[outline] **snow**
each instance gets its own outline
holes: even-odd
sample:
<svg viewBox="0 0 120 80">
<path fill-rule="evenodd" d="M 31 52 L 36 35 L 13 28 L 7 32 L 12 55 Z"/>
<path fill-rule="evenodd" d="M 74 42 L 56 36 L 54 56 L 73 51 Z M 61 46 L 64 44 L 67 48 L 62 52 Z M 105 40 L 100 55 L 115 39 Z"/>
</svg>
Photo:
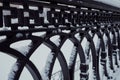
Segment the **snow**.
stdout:
<svg viewBox="0 0 120 80">
<path fill-rule="evenodd" d="M 0 6 L 3 6 L 3 3 L 0 3 Z"/>
<path fill-rule="evenodd" d="M 55 28 L 55 26 L 53 25 L 49 25 L 48 28 Z"/>
<path fill-rule="evenodd" d="M 12 19 L 11 20 L 12 25 L 13 24 L 18 23 L 18 18 L 14 18 Z"/>
<path fill-rule="evenodd" d="M 119 7 L 120 9 L 120 0 L 93 0 L 96 1 L 100 2 L 110 5 L 117 7 Z"/>
<path fill-rule="evenodd" d="M 60 45 L 60 41 L 62 40 L 58 39 L 55 41 L 53 42 L 57 45 L 55 46 L 59 46 Z"/>
<path fill-rule="evenodd" d="M 18 29 L 21 30 L 25 30 L 30 28 L 27 26 L 22 26 L 24 27 L 19 26 Z"/>
<path fill-rule="evenodd" d="M 70 33 L 70 30 L 62 30 L 63 33 Z"/>
<path fill-rule="evenodd" d="M 89 46 L 90 48 L 90 43 L 88 42 L 86 42 L 85 51 L 85 52 L 88 56 Z"/>
<path fill-rule="evenodd" d="M 39 36 L 44 37 L 46 34 L 46 32 L 35 32 L 31 34 L 34 36 Z"/>
<path fill-rule="evenodd" d="M 53 55 L 56 54 L 52 52 L 48 55 L 47 59 L 46 63 L 47 61 L 45 69 L 47 73 L 49 71 L 50 65 L 48 64 L 52 63 Z"/>
<path fill-rule="evenodd" d="M 34 10 L 38 10 L 38 7 L 34 6 L 29 6 L 29 9 Z"/>
<path fill-rule="evenodd" d="M 24 17 L 29 17 L 29 12 L 24 12 Z"/>
<path fill-rule="evenodd" d="M 44 23 L 48 23 L 47 16 L 47 11 L 51 10 L 48 8 L 43 8 L 43 13 L 41 14 L 44 18 Z"/>
<path fill-rule="evenodd" d="M 8 80 L 13 80 L 15 75 L 19 68 L 19 63 L 15 63 L 12 68 L 10 73 L 8 77 Z"/>
<path fill-rule="evenodd" d="M 115 80 L 120 80 L 120 74 L 119 76 L 120 72 L 120 69 L 115 70 L 117 71 L 115 75 L 114 74 Z"/>
<path fill-rule="evenodd" d="M 35 23 L 34 19 L 30 19 L 30 24 L 34 24 Z"/>
<path fill-rule="evenodd" d="M 7 27 L 3 26 L 4 27 L 0 28 L 0 31 L 6 31 L 11 30 L 11 27 Z"/>
<path fill-rule="evenodd" d="M 92 31 L 89 31 L 89 35 L 92 36 L 93 35 Z"/>
<path fill-rule="evenodd" d="M 100 33 L 103 34 L 103 32 L 104 31 L 100 30 Z"/>
<path fill-rule="evenodd" d="M 100 39 L 98 39 L 98 41 L 96 45 L 96 49 L 98 50 L 100 46 Z"/>
<path fill-rule="evenodd" d="M 50 66 L 52 62 L 53 58 L 53 55 L 56 53 L 51 52 L 48 56 L 47 58 L 46 65 L 45 65 L 43 73 L 40 75 L 42 75 L 42 79 L 45 80 L 49 80 L 48 75 L 49 69 L 50 71 Z"/>
<path fill-rule="evenodd" d="M 0 68 L 0 79 L 4 80 L 8 80 L 8 76 L 10 72 L 11 68 L 16 61 L 16 59 L 12 57 L 5 53 L 1 52 L 0 53 L 0 65 L 1 63 Z"/>
<path fill-rule="evenodd" d="M 71 54 L 69 61 L 69 67 L 71 67 L 73 63 L 75 56 L 76 52 L 76 48 L 77 47 L 73 46 Z"/>
<path fill-rule="evenodd" d="M 88 64 L 89 64 L 89 69 L 88 70 L 89 76 L 89 80 L 95 80 L 97 79 L 93 79 L 95 78 L 94 74 L 94 70 L 92 69 L 94 69 L 92 65 L 93 64 L 92 60 L 93 61 L 92 55 L 90 50 L 90 54 L 91 56 L 89 58 L 90 60 Z"/>
<path fill-rule="evenodd" d="M 0 36 L 0 43 L 6 40 L 7 37 L 5 36 Z"/>
<path fill-rule="evenodd" d="M 99 63 L 100 61 L 99 66 L 99 68 L 100 72 L 99 70 L 100 78 L 101 80 L 105 80 L 103 78 L 105 77 L 104 72 L 104 68 L 102 64 L 104 63 L 102 61 L 101 63 L 101 58 L 100 56 Z M 99 53 L 101 56 L 101 50 L 100 48 L 100 53 Z M 102 53 L 104 53 L 103 51 Z"/>
<path fill-rule="evenodd" d="M 78 32 L 76 35 L 75 33 L 75 39 L 76 37 L 78 41 L 79 40 L 80 42 L 81 39 L 81 37 Z"/>
<path fill-rule="evenodd" d="M 71 52 L 73 48 L 74 45 L 73 44 L 68 38 L 64 43 L 62 47 L 61 46 L 61 51 L 62 51 L 64 56 L 66 60 L 68 65 L 69 65 L 70 55 L 71 57 Z M 69 45 L 69 46 L 68 47 L 68 45 Z"/>
<path fill-rule="evenodd" d="M 37 68 L 41 75 L 42 74 L 42 78 L 46 77 L 46 79 L 45 80 L 47 80 L 48 77 L 47 74 L 45 73 L 45 69 L 44 70 L 45 66 L 47 66 L 47 64 L 48 62 L 47 61 L 49 60 L 47 58 L 50 56 L 51 58 L 49 59 L 51 61 L 50 59 L 52 58 L 52 53 L 51 53 L 51 49 L 47 47 L 46 45 L 42 44 L 35 50 L 35 52 L 32 54 L 32 56 L 30 57 L 30 59 L 32 61 Z M 48 56 L 48 55 L 50 55 Z M 47 62 L 47 63 L 46 62 Z M 49 67 L 49 66 L 48 67 Z M 47 76 L 47 77 L 46 77 Z"/>
<path fill-rule="evenodd" d="M 34 80 L 32 76 L 26 67 L 25 66 L 20 76 L 19 80 Z"/>
<path fill-rule="evenodd" d="M 106 35 L 104 33 L 103 37 L 105 45 L 106 47 L 107 45 L 107 43 L 108 39 Z"/>
<path fill-rule="evenodd" d="M 81 71 L 80 70 L 80 62 L 81 64 L 80 59 L 78 53 L 77 56 L 75 66 L 74 75 L 74 77 L 75 75 L 74 80 L 80 80 L 80 75 L 79 75 Z"/>
<path fill-rule="evenodd" d="M 21 33 L 17 33 L 16 36 L 18 38 L 23 37 L 23 34 Z"/>
<path fill-rule="evenodd" d="M 50 40 L 57 46 L 59 46 L 61 41 L 60 38 L 61 37 L 57 35 L 50 38 Z"/>
<path fill-rule="evenodd" d="M 113 34 L 110 32 L 111 44 L 113 41 Z"/>
<path fill-rule="evenodd" d="M 54 65 L 52 74 L 51 79 L 52 80 L 59 80 L 60 79 L 61 80 L 62 76 L 63 76 L 62 73 L 61 69 L 60 64 L 57 58 L 56 59 L 55 64 Z"/>
<path fill-rule="evenodd" d="M 81 43 L 83 49 L 85 54 L 86 60 L 88 57 L 88 53 L 89 55 L 88 51 L 90 46 L 90 44 L 87 40 L 87 38 L 83 38 L 82 42 Z"/>
<path fill-rule="evenodd" d="M 118 33 L 116 32 L 115 31 L 116 39 L 118 37 Z"/>
<path fill-rule="evenodd" d="M 11 14 L 10 10 L 3 10 L 3 15 L 11 15 Z"/>
<path fill-rule="evenodd" d="M 32 45 L 32 41 L 30 40 L 22 40 L 24 41 L 19 41 L 11 44 L 10 47 L 20 52 L 25 56 L 26 56 L 29 51 L 30 50 Z"/>
<path fill-rule="evenodd" d="M 97 35 L 98 34 L 95 34 L 93 39 L 96 50 L 97 52 L 100 46 L 100 40 Z"/>
<path fill-rule="evenodd" d="M 34 28 L 38 29 L 41 28 L 46 28 L 42 26 L 35 26 Z"/>
<path fill-rule="evenodd" d="M 47 71 L 48 73 L 50 65 L 50 64 L 52 61 L 53 55 L 56 53 L 51 52 L 51 50 L 42 45 L 41 45 L 34 54 L 38 54 L 36 56 L 32 55 L 30 59 L 30 60 L 34 62 L 37 67 L 42 75 L 43 80 L 49 80 Z M 11 71 L 8 80 L 13 80 L 15 73 L 18 69 L 19 62 L 18 64 L 17 62 L 16 64 L 14 60 L 6 55 L 3 57 L 2 53 L 0 51 L 0 61 L 2 68 L 1 66 L 0 71 L 3 75 L 1 79 L 6 80 L 7 80 L 6 77 L 7 73 L 5 72 L 9 72 L 9 70 L 13 62 L 14 62 L 15 63 Z M 61 50 L 63 52 L 68 65 L 71 65 L 75 55 L 76 49 L 76 47 L 69 41 L 71 40 L 67 40 L 66 44 L 65 42 Z M 32 43 L 30 40 L 27 40 L 23 42 L 17 42 L 12 44 L 10 47 L 17 50 L 23 54 L 23 55 L 27 55 L 31 47 Z M 55 76 L 54 80 L 59 80 L 60 78 L 58 77 L 62 75 L 60 65 L 58 61 L 59 60 L 56 60 L 53 72 L 52 74 L 54 75 L 54 73 L 58 72 L 57 76 Z M 118 7 L 120 7 L 120 1 L 118 0 L 95 0 L 98 1 L 108 4 Z M 116 73 L 112 73 L 111 70 L 107 69 L 111 72 L 110 75 L 111 75 L 115 78 L 112 80 L 118 80 L 120 79 L 119 72 L 120 74 L 120 70 L 119 68 L 117 69 L 116 67 Z M 40 14 L 40 17 L 44 17 L 44 22 L 47 23 L 48 23 L 47 17 L 47 11 L 51 10 L 48 8 L 44 8 L 42 14 Z M 89 65 L 90 63 L 89 67 L 90 67 L 88 72 L 92 74 L 90 74 L 89 75 L 89 80 L 93 80 L 94 74 L 91 73 L 93 72 L 92 61 L 92 57 Z M 85 47 L 84 50 L 87 54 L 87 52 L 89 48 L 89 42 L 82 41 L 82 46 Z M 55 38 L 52 40 L 56 46 L 59 46 L 61 41 L 59 37 Z M 3 10 L 4 15 L 11 15 L 11 12 L 8 10 Z M 23 79 L 27 79 L 32 75 L 25 76 L 26 74 L 25 72 L 25 75 L 19 78 L 22 80 L 23 77 Z M 1 27 L 0 30 L 11 30 L 11 28 L 9 27 L 5 27 L 5 25 L 2 29 Z M 103 38 L 106 45 L 107 47 L 107 42 L 108 40 L 106 36 L 104 34 Z M 6 36 L 0 36 L 0 42 L 4 41 L 6 38 Z M 19 30 L 26 29 L 28 29 L 28 27 L 26 26 L 22 27 L 18 27 Z M 98 39 L 95 46 L 98 48 L 100 43 L 99 39 Z M 19 33 L 15 36 L 18 38 L 22 37 L 23 35 L 20 33 Z M 81 37 L 77 34 L 75 37 L 80 41 Z M 25 17 L 28 17 L 30 13 L 26 12 L 24 14 Z M 17 23 L 18 22 L 17 19 L 13 19 L 12 21 L 13 23 Z M 41 36 L 41 34 L 39 33 L 33 33 L 33 35 Z M 29 7 L 30 9 L 34 9 L 36 8 L 36 10 L 38 9 L 37 7 Z M 76 72 L 75 75 L 75 76 L 77 75 L 79 77 L 80 72 Z M 65 30 L 67 31 L 63 30 L 63 32 L 68 33 L 71 31 Z M 102 80 L 106 80 L 108 79 L 104 76 Z M 110 36 L 113 40 L 113 34 L 112 36 L 110 32 Z M 107 65 L 109 68 L 109 61 L 107 61 Z M 104 67 L 100 66 L 101 68 L 101 72 L 100 72 L 102 75 L 102 68 Z M 75 80 L 79 80 L 79 78 L 75 78 Z M 92 35 L 91 31 L 89 34 L 92 36 Z M 76 65 L 78 63 L 80 62 L 76 61 Z M 37 63 L 39 59 L 40 63 Z M 26 72 L 27 72 L 27 70 L 23 70 Z M 4 61 L 4 64 L 3 63 L 2 61 Z M 5 65 L 5 63 L 6 63 L 8 64 Z M 67 19 L 66 22 L 68 22 Z M 108 52 L 107 49 L 106 52 Z M 1 6 L 1 2 L 0 4 Z M 34 22 L 33 20 L 32 22 Z M 59 65 L 59 69 L 58 67 Z M 44 36 L 44 33 L 43 34 Z M 26 45 L 23 45 L 24 44 Z M 107 58 L 108 60 L 108 57 Z"/>
</svg>

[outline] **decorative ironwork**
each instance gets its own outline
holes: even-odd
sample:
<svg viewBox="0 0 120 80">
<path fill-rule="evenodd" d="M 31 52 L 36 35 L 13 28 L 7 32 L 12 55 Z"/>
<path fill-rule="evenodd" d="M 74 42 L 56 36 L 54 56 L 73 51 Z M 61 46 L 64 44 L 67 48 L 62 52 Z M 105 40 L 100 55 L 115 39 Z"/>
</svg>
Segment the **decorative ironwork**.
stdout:
<svg viewBox="0 0 120 80">
<path fill-rule="evenodd" d="M 10 74 L 12 74 L 9 78 L 8 80 L 18 80 L 24 67 L 28 69 L 32 76 L 34 80 L 45 80 L 39 71 L 30 59 L 31 55 L 33 55 L 34 52 L 42 43 L 51 49 L 51 51 L 49 55 L 51 58 L 50 60 L 46 61 L 46 67 L 44 71 L 46 79 L 47 80 L 51 79 L 52 80 L 57 79 L 53 77 L 57 74 L 57 73 L 53 74 L 52 74 L 54 66 L 56 59 L 59 61 L 61 69 L 58 73 L 58 76 L 62 76 L 60 80 L 74 80 L 75 76 L 74 77 L 74 73 L 77 70 L 81 71 L 80 72 L 79 74 L 80 80 L 88 80 L 90 79 L 89 75 L 93 74 L 93 79 L 96 80 L 102 80 L 104 75 L 106 78 L 110 79 L 114 77 L 110 74 L 116 72 L 116 70 L 120 65 L 119 60 L 120 62 L 120 13 L 118 9 L 110 6 L 112 8 L 105 8 L 105 6 L 110 7 L 104 4 L 104 6 L 100 7 L 100 5 L 95 5 L 100 3 L 93 4 L 91 5 L 89 1 L 71 0 L 70 1 L 66 0 L 47 0 L 11 0 L 1 0 L 0 3 L 0 37 L 5 37 L 4 39 L 0 39 L 0 51 L 5 53 L 17 59 L 16 63 L 13 65 L 17 68 L 15 70 L 14 67 Z M 31 40 L 31 44 L 29 50 L 25 53 L 24 54 L 19 51 L 14 49 L 10 47 L 11 44 L 23 40 Z M 73 49 L 70 58 L 70 60 L 71 61 L 68 65 L 64 55 L 64 52 L 61 51 L 61 49 L 64 44 L 66 40 L 70 40 L 73 44 Z M 40 36 L 36 35 L 33 34 L 36 32 L 45 32 L 45 34 Z M 57 42 L 49 40 L 54 36 L 59 36 L 56 41 Z M 78 69 L 75 69 L 76 63 L 79 65 L 79 69 Z M 86 38 L 86 45 L 81 45 Z M 76 61 L 77 55 L 79 56 L 79 61 Z M 97 37 L 97 41 L 93 39 Z M 91 72 L 90 70 L 92 70 L 92 74 Z M 102 74 L 101 70 L 103 70 Z M 91 1 L 94 3 L 96 2 Z"/>
</svg>

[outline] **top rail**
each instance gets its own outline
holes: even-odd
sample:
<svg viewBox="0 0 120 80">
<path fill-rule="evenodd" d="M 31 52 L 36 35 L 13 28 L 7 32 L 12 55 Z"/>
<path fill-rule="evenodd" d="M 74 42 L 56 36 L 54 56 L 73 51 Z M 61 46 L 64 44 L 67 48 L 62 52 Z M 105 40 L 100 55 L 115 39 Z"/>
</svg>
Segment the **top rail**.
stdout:
<svg viewBox="0 0 120 80">
<path fill-rule="evenodd" d="M 7 32 L 17 33 L 18 32 L 24 32 L 48 31 L 54 28 L 54 30 L 62 30 L 66 29 L 67 30 L 73 28 L 71 29 L 82 28 L 84 24 L 84 27 L 91 27 L 88 25 L 97 25 L 95 24 L 100 25 L 105 23 L 109 24 L 110 23 L 115 23 L 120 21 L 120 12 L 119 8 L 118 8 L 108 5 L 91 0 L 90 1 L 86 0 L 1 0 L 0 3 L 0 35 L 7 35 Z"/>
<path fill-rule="evenodd" d="M 92 0 L 37 0 L 39 1 L 43 1 L 55 3 L 59 3 L 63 4 L 72 5 L 80 7 L 85 7 L 89 8 L 100 9 L 110 11 L 120 12 L 120 8 L 114 7 L 115 6 L 110 6 L 110 5 L 99 2 Z"/>
</svg>

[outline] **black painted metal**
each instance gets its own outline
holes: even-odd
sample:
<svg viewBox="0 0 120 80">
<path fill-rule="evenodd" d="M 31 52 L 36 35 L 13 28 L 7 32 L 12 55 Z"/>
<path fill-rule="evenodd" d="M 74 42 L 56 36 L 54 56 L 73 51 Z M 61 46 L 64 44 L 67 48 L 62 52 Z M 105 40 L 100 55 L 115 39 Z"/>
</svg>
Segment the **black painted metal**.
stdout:
<svg viewBox="0 0 120 80">
<path fill-rule="evenodd" d="M 69 0 L 71 1 L 65 0 L 6 0 L 0 1 L 1 5 L 0 6 L 0 36 L 4 36 L 8 37 L 3 41 L 0 41 L 0 51 L 4 52 L 9 55 L 16 58 L 17 60 L 15 64 L 18 68 L 18 70 L 14 71 L 15 70 L 12 71 L 14 74 L 10 80 L 18 80 L 24 67 L 28 67 L 27 68 L 35 80 L 42 80 L 42 77 L 40 73 L 32 61 L 28 60 L 33 53 L 41 44 L 45 44 L 47 46 L 51 49 L 51 53 L 55 53 L 53 54 L 52 62 L 49 62 L 49 69 L 47 73 L 48 78 L 51 79 L 52 73 L 56 58 L 58 58 L 62 71 L 62 80 L 74 80 L 74 73 L 75 63 L 77 55 L 78 53 L 80 60 L 80 66 L 79 70 L 81 71 L 80 74 L 80 80 L 89 80 L 89 75 L 91 74 L 89 71 L 89 63 L 86 61 L 92 58 L 92 68 L 95 80 L 102 80 L 102 75 L 106 76 L 108 79 L 112 78 L 112 75 L 110 75 L 108 70 L 115 72 L 115 66 L 119 67 L 120 66 L 119 62 L 120 58 L 120 13 L 119 8 L 114 7 L 93 1 L 82 0 Z M 68 65 L 63 54 L 65 53 L 61 51 L 61 48 L 68 39 L 73 43 L 76 48 L 75 56 L 73 60 L 73 64 L 72 65 Z M 15 42 L 24 40 L 28 40 L 28 39 L 32 40 L 32 47 L 26 55 L 21 54 L 20 52 L 11 48 L 10 47 L 11 44 Z M 61 37 L 59 39 L 61 44 L 57 45 L 54 42 L 50 41 L 50 38 L 57 35 Z M 83 48 L 82 44 L 81 44 L 84 39 L 85 38 L 86 38 L 89 44 L 87 47 L 89 48 L 84 51 Z M 46 35 L 42 36 L 35 36 L 31 34 L 35 32 L 46 32 Z M 97 47 L 95 45 L 95 41 L 92 39 L 97 35 L 100 41 Z M 101 64 L 102 65 L 104 73 L 102 74 L 100 73 L 100 69 L 99 65 Z M 64 33 L 63 30 L 68 30 L 71 32 L 67 33 Z M 22 29 L 21 31 L 20 27 L 24 28 L 25 27 L 28 29 Z M 75 37 L 76 34 L 79 34 L 78 38 Z M 34 7 L 33 6 L 37 9 L 32 9 L 29 7 Z M 109 68 L 108 66 L 107 62 L 108 64 L 109 62 Z M 112 35 L 113 37 L 110 36 Z"/>
</svg>

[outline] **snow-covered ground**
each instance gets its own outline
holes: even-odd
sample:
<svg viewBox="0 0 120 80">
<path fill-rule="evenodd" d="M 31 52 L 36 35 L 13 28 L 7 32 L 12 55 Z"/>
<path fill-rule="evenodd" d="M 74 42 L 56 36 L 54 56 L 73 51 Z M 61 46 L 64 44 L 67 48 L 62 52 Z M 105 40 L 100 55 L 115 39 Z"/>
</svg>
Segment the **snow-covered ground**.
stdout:
<svg viewBox="0 0 120 80">
<path fill-rule="evenodd" d="M 49 54 L 53 54 L 55 53 L 51 53 L 51 49 L 46 46 L 43 44 L 42 44 L 35 50 L 34 54 L 30 57 L 30 59 L 35 65 L 39 71 L 42 76 L 43 80 L 48 80 L 47 77 L 47 76 L 44 72 L 44 71 L 49 69 L 49 65 L 47 64 L 50 63 L 53 56 Z M 7 55 L 4 53 L 0 52 L 0 64 L 3 64 L 1 65 L 0 65 L 1 69 L 0 67 L 1 74 L 0 75 L 2 75 L 2 80 L 7 80 L 7 77 L 14 74 L 15 73 L 11 73 L 10 70 L 17 70 L 17 65 L 16 68 L 14 64 L 16 61 L 16 59 L 12 57 Z M 74 55 L 72 54 L 75 54 L 76 46 L 75 48 L 73 44 L 68 38 L 64 44 L 61 49 L 61 50 L 63 53 L 68 65 L 71 65 L 72 59 Z M 32 44 L 31 40 L 24 40 L 22 41 L 21 41 L 11 44 L 10 48 L 16 49 L 22 53 L 22 54 L 26 56 L 26 53 L 29 51 L 30 47 Z M 58 59 L 56 59 L 52 74 L 54 75 L 51 78 L 51 80 L 56 80 L 60 79 L 60 77 L 62 73 L 61 74 L 61 69 Z M 31 75 L 27 69 L 25 68 L 27 67 L 25 67 L 21 75 L 19 80 L 27 79 L 32 80 L 33 80 L 32 76 Z M 80 75 L 79 77 L 80 72 L 79 67 L 80 63 L 78 55 L 77 56 L 75 71 L 75 74 L 73 74 L 77 77 L 74 77 L 74 80 L 76 80 L 80 79 Z M 92 57 L 89 61 L 88 59 L 89 67 L 89 71 L 88 69 L 89 75 L 89 80 L 93 80 L 94 74 L 93 76 L 92 63 Z M 87 53 L 86 50 L 87 52 L 89 44 L 86 39 L 85 37 L 82 42 L 83 50 L 84 48 L 85 53 Z M 111 75 L 114 75 L 113 79 L 115 80 L 119 80 L 120 78 L 119 76 L 120 68 L 118 68 L 116 73 L 112 73 Z M 54 42 L 58 47 L 59 45 L 59 36 L 55 36 L 54 38 L 51 38 L 51 41 L 55 41 Z M 96 47 L 98 47 L 99 43 L 99 40 L 96 34 L 95 37 L 93 39 Z M 105 78 L 104 76 L 103 80 L 107 80 L 106 76 Z M 105 40 L 106 42 L 107 40 L 104 36 Z M 102 75 L 102 71 L 101 69 L 101 73 Z M 46 63 L 47 61 L 48 63 Z M 12 78 L 10 79 L 12 80 Z M 86 58 L 87 60 L 87 57 Z"/>
<path fill-rule="evenodd" d="M 120 9 L 120 0 L 95 0 L 93 1 L 97 1 L 107 4 L 117 7 L 119 7 Z"/>
</svg>

